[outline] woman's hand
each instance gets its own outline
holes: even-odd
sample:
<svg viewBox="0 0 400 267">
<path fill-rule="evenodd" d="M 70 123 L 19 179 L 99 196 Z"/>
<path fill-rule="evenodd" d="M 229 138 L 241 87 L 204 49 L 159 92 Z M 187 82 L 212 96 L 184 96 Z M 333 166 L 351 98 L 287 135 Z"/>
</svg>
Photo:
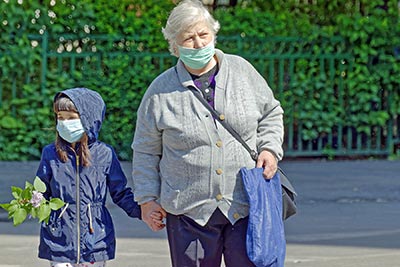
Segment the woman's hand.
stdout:
<svg viewBox="0 0 400 267">
<path fill-rule="evenodd" d="M 141 206 L 141 210 L 142 220 L 147 224 L 150 229 L 154 231 L 158 231 L 164 228 L 165 224 L 163 223 L 162 219 L 166 217 L 166 213 L 164 209 L 155 201 L 154 200 L 142 204 Z"/>
<path fill-rule="evenodd" d="M 259 168 L 264 168 L 263 174 L 264 178 L 269 179 L 271 179 L 275 174 L 277 170 L 278 165 L 278 161 L 275 156 L 274 154 L 267 150 L 264 150 L 259 154 L 256 167 Z"/>
</svg>

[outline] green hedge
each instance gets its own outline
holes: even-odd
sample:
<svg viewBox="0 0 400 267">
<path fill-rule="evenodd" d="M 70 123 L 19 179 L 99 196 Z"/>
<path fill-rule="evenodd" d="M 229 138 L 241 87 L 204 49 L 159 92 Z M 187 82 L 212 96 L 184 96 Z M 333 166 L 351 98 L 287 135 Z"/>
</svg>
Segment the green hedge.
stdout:
<svg viewBox="0 0 400 267">
<path fill-rule="evenodd" d="M 134 51 L 138 53 L 167 53 L 167 44 L 160 31 L 174 5 L 172 1 L 164 1 L 118 0 L 109 1 L 70 0 L 41 3 L 43 1 L 16 1 L 0 2 L 2 22 L 0 52 L 0 160 L 35 160 L 39 158 L 42 147 L 54 139 L 54 118 L 50 106 L 53 95 L 59 90 L 77 86 L 85 86 L 99 91 L 107 101 L 107 118 L 101 133 L 101 139 L 113 145 L 117 150 L 121 159 L 130 161 L 131 155 L 130 145 L 132 140 L 138 104 L 149 83 L 166 67 L 175 62 L 172 56 L 166 59 L 165 66 L 149 57 L 139 64 L 134 64 L 135 59 L 117 53 L 114 58 L 106 58 L 102 72 L 94 67 L 98 62 L 92 59 L 83 67 L 69 69 L 61 63 L 54 61 L 48 62 L 47 77 L 41 77 L 42 53 L 44 48 L 34 41 L 36 35 L 47 34 L 51 37 L 63 35 L 83 36 L 79 43 L 65 41 L 62 49 L 77 49 L 88 46 L 83 37 L 89 34 L 108 34 L 112 40 L 116 36 L 123 36 L 119 42 L 99 41 L 95 44 L 99 51 Z M 400 46 L 399 13 L 396 1 L 389 1 L 385 7 L 384 1 L 366 0 L 350 2 L 338 0 L 316 5 L 302 4 L 297 1 L 253 1 L 241 1 L 236 8 L 217 8 L 214 14 L 221 24 L 220 37 L 239 37 L 244 40 L 281 36 L 304 38 L 310 45 L 308 49 L 315 54 L 336 50 L 335 44 L 323 42 L 337 36 L 345 40 L 341 47 L 352 54 L 354 59 L 344 63 L 352 65 L 352 71 L 344 74 L 348 76 L 346 110 L 326 109 L 330 99 L 321 100 L 329 87 L 329 78 L 319 74 L 316 66 L 306 63 L 298 68 L 296 79 L 282 101 L 286 110 L 290 112 L 290 104 L 285 100 L 295 96 L 307 95 L 312 100 L 296 114 L 285 113 L 308 123 L 303 136 L 304 140 L 312 140 L 322 132 L 332 131 L 332 127 L 346 112 L 346 123 L 354 126 L 357 131 L 371 134 L 371 125 L 386 126 L 389 118 L 400 115 L 400 64 L 395 49 Z M 250 42 L 242 48 L 224 41 L 224 51 L 241 54 L 250 53 L 254 47 Z M 59 41 L 50 43 L 49 49 L 55 53 L 60 49 Z"/>
</svg>

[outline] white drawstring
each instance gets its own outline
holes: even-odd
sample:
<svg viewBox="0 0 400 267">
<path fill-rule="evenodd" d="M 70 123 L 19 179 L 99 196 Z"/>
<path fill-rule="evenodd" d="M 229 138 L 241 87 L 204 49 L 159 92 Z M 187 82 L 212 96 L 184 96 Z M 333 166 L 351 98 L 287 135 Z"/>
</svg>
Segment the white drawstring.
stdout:
<svg viewBox="0 0 400 267">
<path fill-rule="evenodd" d="M 90 203 L 88 204 L 88 208 L 89 224 L 89 230 L 92 235 L 94 232 L 94 230 L 92 222 L 92 216 L 91 212 Z"/>
<path fill-rule="evenodd" d="M 91 206 L 89 202 L 88 206 L 88 210 L 89 224 L 89 230 L 92 235 L 94 232 L 93 224 L 92 219 Z M 65 207 L 63 209 L 59 215 L 58 218 L 61 218 L 62 216 L 65 212 L 69 205 L 69 203 L 66 203 Z"/>
<path fill-rule="evenodd" d="M 67 202 L 65 206 L 59 215 L 58 218 L 61 218 L 64 213 L 68 207 L 69 206 L 69 202 L 68 204 Z"/>
</svg>

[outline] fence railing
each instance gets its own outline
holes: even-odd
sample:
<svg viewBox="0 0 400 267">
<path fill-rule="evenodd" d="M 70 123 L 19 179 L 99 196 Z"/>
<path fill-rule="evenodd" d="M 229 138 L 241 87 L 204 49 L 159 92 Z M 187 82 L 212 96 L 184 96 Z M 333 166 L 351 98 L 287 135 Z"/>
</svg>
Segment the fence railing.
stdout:
<svg viewBox="0 0 400 267">
<path fill-rule="evenodd" d="M 346 104 L 349 97 L 347 93 L 348 74 L 352 69 L 353 57 L 340 37 L 325 40 L 329 45 L 323 51 L 324 46 L 319 43 L 317 52 L 312 43 L 300 38 L 270 38 L 266 40 L 244 39 L 240 37 L 218 37 L 218 44 L 224 51 L 239 54 L 250 61 L 266 79 L 285 109 L 285 157 L 306 156 L 367 156 L 371 155 L 384 156 L 392 154 L 394 145 L 400 143 L 400 119 L 397 115 L 389 118 L 384 126 L 369 125 L 370 131 L 360 132 L 351 125 L 349 117 L 353 115 Z M 44 35 L 30 36 L 33 51 L 40 55 L 36 67 L 40 67 L 40 77 L 32 79 L 30 75 L 23 77 L 12 77 L 0 83 L 0 108 L 2 108 L 2 100 L 6 98 L 17 98 L 19 89 L 25 84 L 39 81 L 42 94 L 46 92 L 50 72 L 70 76 L 77 73 L 103 76 L 113 68 L 118 68 L 118 63 L 110 67 L 110 62 L 123 61 L 130 66 L 137 67 L 148 66 L 153 73 L 153 78 L 161 72 L 174 64 L 177 60 L 167 53 L 154 53 L 146 51 L 142 42 L 121 37 L 103 35 L 78 37 L 73 35 L 53 36 Z M 317 116 L 310 117 L 304 110 L 311 110 L 316 107 Z M 304 68 L 316 70 L 312 76 L 304 76 Z M 381 102 L 391 102 L 390 95 L 384 95 Z M 332 110 L 336 111 L 334 119 L 331 114 Z"/>
</svg>

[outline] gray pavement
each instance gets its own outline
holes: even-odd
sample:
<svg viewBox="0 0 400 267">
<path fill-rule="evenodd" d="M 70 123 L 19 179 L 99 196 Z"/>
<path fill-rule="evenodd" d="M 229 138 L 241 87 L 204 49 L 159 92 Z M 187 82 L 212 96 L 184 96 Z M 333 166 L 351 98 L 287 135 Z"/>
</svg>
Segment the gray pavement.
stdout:
<svg viewBox="0 0 400 267">
<path fill-rule="evenodd" d="M 334 161 L 303 160 L 299 161 L 284 161 L 281 165 L 292 181 L 299 195 L 298 199 L 299 213 L 285 222 L 287 245 L 286 267 L 387 267 L 400 266 L 400 161 L 373 160 L 357 161 Z M 170 266 L 168 246 L 165 231 L 157 232 L 150 231 L 145 224 L 138 220 L 131 219 L 122 211 L 109 201 L 109 207 L 114 220 L 117 236 L 117 258 L 109 263 L 109 267 L 125 266 L 132 267 L 165 267 Z M 7 220 L 5 212 L 0 209 L 0 267 L 11 267 L 24 266 L 29 267 L 49 266 L 47 262 L 37 258 L 38 233 L 39 227 L 37 221 L 28 221 L 17 227 L 13 227 L 11 222 Z M 10 186 L 14 185 L 23 187 L 25 180 L 32 180 L 39 162 L 0 162 L 0 204 L 11 200 Z M 130 173 L 130 162 L 123 162 L 123 168 L 128 176 Z"/>
</svg>

